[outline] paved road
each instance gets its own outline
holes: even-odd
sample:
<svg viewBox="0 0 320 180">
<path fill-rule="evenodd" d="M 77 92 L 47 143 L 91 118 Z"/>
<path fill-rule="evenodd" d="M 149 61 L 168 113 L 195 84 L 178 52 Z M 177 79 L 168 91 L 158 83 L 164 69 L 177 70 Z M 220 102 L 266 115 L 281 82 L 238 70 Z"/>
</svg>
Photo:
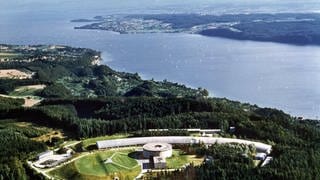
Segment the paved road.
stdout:
<svg viewBox="0 0 320 180">
<path fill-rule="evenodd" d="M 50 176 L 44 171 L 46 170 L 42 170 L 33 166 L 32 162 L 28 161 L 27 160 L 28 165 L 38 173 L 42 174 L 44 176 L 49 179 L 53 179 L 54 178 Z"/>
</svg>

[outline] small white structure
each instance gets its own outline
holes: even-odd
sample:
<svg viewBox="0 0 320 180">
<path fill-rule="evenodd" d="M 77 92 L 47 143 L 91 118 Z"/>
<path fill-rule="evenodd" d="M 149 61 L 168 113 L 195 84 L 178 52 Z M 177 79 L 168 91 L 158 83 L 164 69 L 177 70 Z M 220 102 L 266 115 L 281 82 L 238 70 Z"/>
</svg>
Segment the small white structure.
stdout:
<svg viewBox="0 0 320 180">
<path fill-rule="evenodd" d="M 162 169 L 166 168 L 166 159 L 162 157 L 158 156 L 154 157 L 153 158 L 154 168 L 157 169 Z"/>
<path fill-rule="evenodd" d="M 72 150 L 71 149 L 67 150 L 67 153 L 63 154 L 54 154 L 55 152 L 51 150 L 49 150 L 45 152 L 41 153 L 37 155 L 37 161 L 34 162 L 33 165 L 34 166 L 38 168 L 50 168 L 58 165 L 66 161 L 72 157 Z"/>
<path fill-rule="evenodd" d="M 51 156 L 55 153 L 51 150 L 47 150 L 47 151 L 41 153 L 37 155 L 37 159 L 39 160 L 49 156 Z"/>
<path fill-rule="evenodd" d="M 268 156 L 261 165 L 261 167 L 263 167 L 270 163 L 273 159 L 271 156 Z"/>
<path fill-rule="evenodd" d="M 38 168 L 49 168 L 54 167 L 66 161 L 72 157 L 72 155 L 70 154 L 54 154 L 42 158 L 33 163 L 34 166 Z"/>
<path fill-rule="evenodd" d="M 232 127 L 229 127 L 229 131 L 230 133 L 234 133 L 236 129 L 234 126 L 230 126 Z"/>
<path fill-rule="evenodd" d="M 143 148 L 143 155 L 145 158 L 158 157 L 167 158 L 172 156 L 172 145 L 167 143 L 162 143 L 158 142 L 160 143 L 149 143 L 144 145 Z"/>
<path fill-rule="evenodd" d="M 258 160 L 265 160 L 265 159 L 267 156 L 267 154 L 265 153 L 258 153 L 255 155 L 255 159 Z"/>
<path fill-rule="evenodd" d="M 68 149 L 66 152 L 66 154 L 72 154 L 73 152 L 73 150 L 72 149 Z"/>
</svg>

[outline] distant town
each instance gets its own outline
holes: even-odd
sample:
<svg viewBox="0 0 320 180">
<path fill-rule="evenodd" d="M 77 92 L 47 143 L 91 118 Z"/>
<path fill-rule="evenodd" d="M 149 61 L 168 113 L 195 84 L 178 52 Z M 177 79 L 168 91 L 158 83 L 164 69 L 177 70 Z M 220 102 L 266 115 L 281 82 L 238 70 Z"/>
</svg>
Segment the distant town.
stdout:
<svg viewBox="0 0 320 180">
<path fill-rule="evenodd" d="M 83 53 L 84 49 L 78 48 L 80 49 L 71 49 L 65 46 L 53 45 L 45 46 L 47 45 L 31 46 L 26 45 L 20 46 L 4 45 L 0 45 L 0 63 L 3 62 L 11 62 L 9 63 L 18 62 L 22 62 L 45 61 L 57 61 L 66 60 L 67 57 L 70 61 L 75 61 L 84 54 Z M 98 63 L 100 60 L 100 58 L 97 54 L 92 62 L 94 64 Z"/>
</svg>

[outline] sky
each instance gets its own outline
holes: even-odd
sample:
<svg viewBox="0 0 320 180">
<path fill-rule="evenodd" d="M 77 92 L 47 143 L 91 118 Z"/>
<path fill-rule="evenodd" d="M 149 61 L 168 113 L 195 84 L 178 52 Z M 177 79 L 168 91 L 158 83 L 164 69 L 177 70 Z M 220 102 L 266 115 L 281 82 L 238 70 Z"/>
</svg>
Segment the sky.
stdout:
<svg viewBox="0 0 320 180">
<path fill-rule="evenodd" d="M 266 11 L 270 10 L 287 11 L 295 12 L 296 11 L 303 11 L 320 12 L 320 0 L 0 0 L 0 10 L 13 9 L 21 10 L 26 9 L 33 7 L 35 10 L 39 8 L 51 8 L 57 10 L 56 7 L 65 6 L 73 6 L 75 10 L 84 10 L 90 8 L 95 8 L 102 7 L 100 8 L 121 9 L 133 9 L 137 8 L 144 9 L 169 8 L 167 9 L 173 10 L 177 7 L 188 10 L 191 7 L 195 9 L 204 10 L 210 11 L 210 9 L 217 9 L 223 7 L 227 9 L 246 9 Z"/>
</svg>

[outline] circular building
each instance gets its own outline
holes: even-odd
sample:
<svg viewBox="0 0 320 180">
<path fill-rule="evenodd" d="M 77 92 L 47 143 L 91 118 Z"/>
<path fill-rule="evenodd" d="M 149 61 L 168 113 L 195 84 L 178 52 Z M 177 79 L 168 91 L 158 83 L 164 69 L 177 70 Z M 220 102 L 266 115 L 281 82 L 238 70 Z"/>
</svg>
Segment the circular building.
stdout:
<svg viewBox="0 0 320 180">
<path fill-rule="evenodd" d="M 167 158 L 172 156 L 172 145 L 171 145 L 167 143 L 148 143 L 143 146 L 143 156 L 146 158 L 154 157 L 159 156 L 163 158 Z"/>
</svg>

